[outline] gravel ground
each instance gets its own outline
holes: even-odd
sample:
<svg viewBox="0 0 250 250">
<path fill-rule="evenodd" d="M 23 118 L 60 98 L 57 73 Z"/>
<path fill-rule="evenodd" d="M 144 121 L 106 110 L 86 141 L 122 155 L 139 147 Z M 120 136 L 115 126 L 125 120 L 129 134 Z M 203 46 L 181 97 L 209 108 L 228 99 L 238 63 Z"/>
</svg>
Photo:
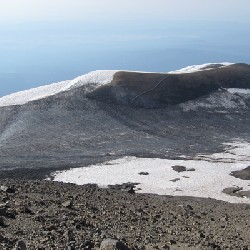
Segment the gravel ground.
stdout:
<svg viewBox="0 0 250 250">
<path fill-rule="evenodd" d="M 175 197 L 133 193 L 131 187 L 124 191 L 115 189 L 101 189 L 94 185 L 79 186 L 71 184 L 65 184 L 56 182 L 6 179 L 0 181 L 0 249 L 29 249 L 99 249 L 102 241 L 108 238 L 120 240 L 130 249 L 250 249 L 250 205 L 244 204 L 231 204 L 217 200 L 188 197 Z"/>
</svg>

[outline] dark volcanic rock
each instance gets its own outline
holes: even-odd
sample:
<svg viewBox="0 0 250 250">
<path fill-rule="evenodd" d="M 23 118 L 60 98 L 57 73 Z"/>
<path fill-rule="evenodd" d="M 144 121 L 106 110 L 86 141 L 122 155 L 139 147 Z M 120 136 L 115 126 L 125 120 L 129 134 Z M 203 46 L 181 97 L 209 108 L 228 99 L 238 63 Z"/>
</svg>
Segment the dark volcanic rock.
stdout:
<svg viewBox="0 0 250 250">
<path fill-rule="evenodd" d="M 127 183 L 112 185 L 108 185 L 108 187 L 112 189 L 124 191 L 132 194 L 135 193 L 134 188 L 140 183 L 133 183 L 129 182 Z"/>
<path fill-rule="evenodd" d="M 147 172 L 140 172 L 137 174 L 142 175 L 149 175 L 149 173 Z"/>
<path fill-rule="evenodd" d="M 250 166 L 248 166 L 248 167 L 242 170 L 236 171 L 234 171 L 230 174 L 233 176 L 237 178 L 239 178 L 245 180 L 250 180 Z"/>
<path fill-rule="evenodd" d="M 195 168 L 188 168 L 187 171 L 193 172 L 194 170 L 195 172 Z"/>
<path fill-rule="evenodd" d="M 245 197 L 250 198 L 250 191 L 240 191 L 237 193 L 243 197 Z"/>
<path fill-rule="evenodd" d="M 227 194 L 233 196 L 241 197 L 241 194 L 240 196 L 239 191 L 243 190 L 243 188 L 241 187 L 229 187 L 224 189 L 221 191 Z"/>
<path fill-rule="evenodd" d="M 176 178 L 169 181 L 176 182 L 180 180 L 180 179 L 181 178 Z"/>
<path fill-rule="evenodd" d="M 23 240 L 19 240 L 21 241 L 18 241 L 16 250 L 17 249 L 18 250 L 26 250 L 27 249 L 26 244 Z"/>
<path fill-rule="evenodd" d="M 2 227 L 6 226 L 6 221 L 4 217 L 0 216 L 0 227 Z"/>
<path fill-rule="evenodd" d="M 109 84 L 100 87 L 91 92 L 87 95 L 89 98 L 105 102 L 144 108 L 158 108 L 181 103 L 190 100 L 203 96 L 219 89 L 220 88 L 250 88 L 250 66 L 246 64 L 236 64 L 220 68 L 216 67 L 212 70 L 207 70 L 193 73 L 179 74 L 140 73 L 134 72 L 117 72 L 114 77 L 113 81 Z"/>
<path fill-rule="evenodd" d="M 175 165 L 176 166 L 172 166 L 172 169 L 177 172 L 182 172 L 187 171 L 186 167 L 185 166 Z"/>
<path fill-rule="evenodd" d="M 6 208 L 0 208 L 0 216 L 5 216 L 6 214 Z"/>
</svg>

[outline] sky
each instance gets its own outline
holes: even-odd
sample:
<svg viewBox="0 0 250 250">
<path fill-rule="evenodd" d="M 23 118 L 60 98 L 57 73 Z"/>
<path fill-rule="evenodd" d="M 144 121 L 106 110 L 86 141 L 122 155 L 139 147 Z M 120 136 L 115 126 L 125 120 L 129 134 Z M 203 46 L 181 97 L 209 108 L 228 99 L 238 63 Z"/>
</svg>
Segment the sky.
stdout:
<svg viewBox="0 0 250 250">
<path fill-rule="evenodd" d="M 225 61 L 250 63 L 250 0 L 127 0 L 123 1 L 119 0 L 0 0 L 0 96 L 16 91 L 73 78 L 93 70 L 102 69 L 114 69 L 137 70 L 165 72 L 194 64 Z"/>
<path fill-rule="evenodd" d="M 204 20 L 249 21 L 250 17 L 249 12 L 250 5 L 249 0 L 178 0 L 128 0 L 124 1 L 118 0 L 1 0 L 0 5 L 0 18 L 1 22 L 39 21 L 82 21 L 107 19 L 112 20 L 147 20 L 151 19 L 166 20 Z"/>
</svg>

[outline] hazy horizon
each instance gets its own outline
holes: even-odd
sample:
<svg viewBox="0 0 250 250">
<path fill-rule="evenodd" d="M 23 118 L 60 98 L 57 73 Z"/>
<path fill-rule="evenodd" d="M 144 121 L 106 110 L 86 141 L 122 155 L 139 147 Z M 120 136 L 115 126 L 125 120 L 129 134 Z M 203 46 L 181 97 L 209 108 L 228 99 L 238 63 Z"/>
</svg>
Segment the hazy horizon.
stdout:
<svg viewBox="0 0 250 250">
<path fill-rule="evenodd" d="M 250 3 L 245 0 L 236 2 L 232 0 L 223 0 L 218 3 L 214 0 L 206 1 L 190 0 L 189 2 L 164 0 L 128 1 L 121 3 L 114 0 L 93 1 L 77 0 L 69 1 L 47 0 L 43 1 L 25 0 L 21 2 L 16 0 L 9 2 L 0 2 L 0 9 L 0 87 L 0 96 L 13 92 L 76 77 L 92 70 L 103 69 L 117 69 L 155 71 L 168 71 L 195 64 L 226 61 L 250 63 L 250 18 L 249 11 Z"/>
</svg>

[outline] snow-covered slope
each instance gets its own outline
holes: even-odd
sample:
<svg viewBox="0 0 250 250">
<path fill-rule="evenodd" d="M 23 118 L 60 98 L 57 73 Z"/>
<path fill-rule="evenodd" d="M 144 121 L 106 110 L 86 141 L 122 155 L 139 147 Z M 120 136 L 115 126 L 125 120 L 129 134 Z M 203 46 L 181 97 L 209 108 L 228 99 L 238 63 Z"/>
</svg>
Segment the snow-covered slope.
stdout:
<svg viewBox="0 0 250 250">
<path fill-rule="evenodd" d="M 93 84 L 96 87 L 106 84 L 110 83 L 112 81 L 114 74 L 119 70 L 96 70 L 98 71 L 93 71 L 89 73 L 78 77 L 74 79 L 70 82 L 69 88 L 79 87 L 85 85 L 89 83 Z"/>
<path fill-rule="evenodd" d="M 205 109 L 213 110 L 214 113 L 215 109 L 217 112 L 221 112 L 223 109 L 223 112 L 227 112 L 228 110 L 241 109 L 245 109 L 249 107 L 250 97 L 250 89 L 229 88 L 225 89 L 221 89 L 208 95 L 208 96 L 203 97 L 193 100 L 188 101 L 179 105 L 185 111 L 196 110 L 200 108 Z"/>
<path fill-rule="evenodd" d="M 194 65 L 190 66 L 174 71 L 167 72 L 170 73 L 177 74 L 192 73 L 200 71 L 209 70 L 213 69 L 218 68 L 229 66 L 234 64 L 235 63 L 224 62 L 222 63 L 209 63 L 198 65 Z"/>
<path fill-rule="evenodd" d="M 113 70 L 99 70 L 95 71 L 89 73 L 85 75 L 80 76 L 72 80 L 63 81 L 58 83 L 55 83 L 27 90 L 14 93 L 0 98 L 0 107 L 6 106 L 17 105 L 22 105 L 29 102 L 40 99 L 46 98 L 46 97 L 58 94 L 58 93 L 66 91 L 75 87 L 86 85 L 90 83 L 97 87 L 98 86 L 112 82 L 113 76 L 117 71 Z"/>
<path fill-rule="evenodd" d="M 82 86 L 89 87 L 86 85 L 91 84 L 92 89 L 97 87 L 111 82 L 115 73 L 119 70 L 96 70 L 98 71 L 93 71 L 89 73 L 78 77 L 72 80 L 64 81 L 43 86 L 11 94 L 0 98 L 0 107 L 7 106 L 18 105 L 22 105 L 29 102 L 45 98 L 49 96 L 55 95 L 61 92 L 63 92 L 73 88 Z M 186 73 L 190 73 L 205 70 L 231 65 L 231 63 L 206 63 L 208 64 L 196 65 L 190 66 L 176 71 L 172 71 L 167 73 L 179 73 L 177 74 Z"/>
<path fill-rule="evenodd" d="M 70 85 L 70 81 L 62 81 L 62 82 L 50 84 L 51 85 L 46 85 L 35 88 L 34 88 L 27 90 L 14 93 L 0 98 L 0 107 L 2 106 L 21 105 L 26 103 L 32 101 L 44 98 L 48 96 L 54 95 L 67 89 Z"/>
</svg>

